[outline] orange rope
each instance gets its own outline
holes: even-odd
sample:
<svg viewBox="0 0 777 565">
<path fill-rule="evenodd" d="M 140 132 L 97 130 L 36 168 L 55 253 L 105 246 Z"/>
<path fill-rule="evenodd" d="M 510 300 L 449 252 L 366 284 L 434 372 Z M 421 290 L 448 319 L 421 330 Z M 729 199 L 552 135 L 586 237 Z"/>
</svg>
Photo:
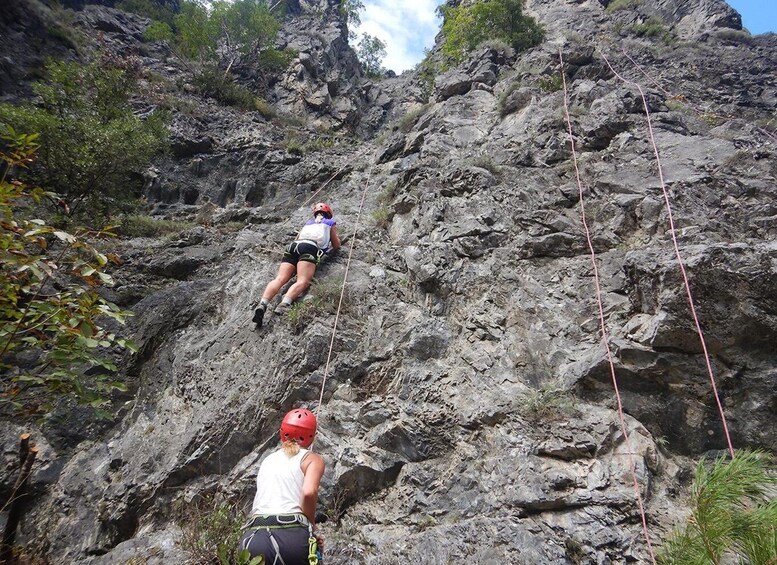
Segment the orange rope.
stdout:
<svg viewBox="0 0 777 565">
<path fill-rule="evenodd" d="M 735 456 L 724 411 L 717 388 L 710 358 L 703 333 L 696 310 L 685 266 L 679 248 L 670 200 L 664 177 L 658 149 L 655 139 L 650 113 L 646 97 L 641 87 L 638 83 L 623 78 L 610 64 L 606 56 L 602 53 L 603 58 L 610 69 L 621 81 L 634 86 L 638 89 L 642 98 L 651 142 L 653 148 L 657 166 L 658 174 L 667 212 L 671 236 L 678 264 L 683 280 L 690 309 L 700 341 L 706 364 L 708 374 L 721 419 L 729 452 L 732 458 Z"/>
<path fill-rule="evenodd" d="M 643 534 L 647 544 L 647 548 L 652 562 L 655 565 L 656 561 L 647 526 L 647 520 L 632 454 L 633 450 L 627 430 L 623 408 L 605 321 L 601 287 L 595 252 L 589 227 L 587 222 L 584 201 L 584 195 L 576 153 L 575 145 L 568 105 L 568 92 L 565 76 L 562 52 L 559 48 L 559 55 L 564 93 L 564 110 L 569 136 L 578 190 L 582 221 L 590 254 L 593 270 L 600 326 L 604 345 L 610 369 L 611 377 L 616 399 L 621 431 L 624 437 L 628 458 L 628 462 L 641 517 Z"/>
<path fill-rule="evenodd" d="M 318 416 L 320 408 L 323 402 L 323 398 L 331 361 L 339 318 L 343 303 L 348 274 L 357 237 L 359 228 L 361 215 L 372 176 L 372 169 L 371 169 L 363 191 L 352 237 L 345 269 L 344 277 L 338 304 L 333 326 L 327 358 L 325 366 L 319 401 L 314 413 Z"/>
<path fill-rule="evenodd" d="M 302 203 L 299 207 L 303 207 L 310 203 L 313 199 L 348 167 L 348 164 L 339 169 L 321 185 L 321 187 L 317 190 Z M 354 161 L 358 160 L 359 158 L 363 157 L 367 150 L 365 148 L 361 153 Z M 281 226 L 286 224 L 290 222 L 293 217 L 293 213 L 289 218 L 282 223 Z"/>
</svg>

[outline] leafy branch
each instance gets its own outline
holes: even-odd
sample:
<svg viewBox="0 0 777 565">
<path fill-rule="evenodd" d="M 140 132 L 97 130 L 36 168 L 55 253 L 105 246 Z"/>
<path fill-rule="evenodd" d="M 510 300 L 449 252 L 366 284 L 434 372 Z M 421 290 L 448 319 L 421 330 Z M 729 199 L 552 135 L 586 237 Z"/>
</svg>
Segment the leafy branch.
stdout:
<svg viewBox="0 0 777 565">
<path fill-rule="evenodd" d="M 33 163 L 38 149 L 37 134 L 21 134 L 9 127 L 2 136 L 6 148 L 0 152 L 4 168 L 0 183 L 0 345 L 0 405 L 8 404 L 27 413 L 47 412 L 54 398 L 60 395 L 69 395 L 98 409 L 108 401 L 103 397 L 113 389 L 125 390 L 124 384 L 108 380 L 117 370 L 116 365 L 104 356 L 104 352 L 112 348 L 136 350 L 133 343 L 104 327 L 108 318 L 122 325 L 130 314 L 101 297 L 97 291 L 100 286 L 113 286 L 113 278 L 105 271 L 108 266 L 119 261 L 118 256 L 103 254 L 88 241 L 112 235 L 110 230 L 80 230 L 70 233 L 47 224 L 44 220 L 26 217 L 43 197 L 56 198 L 54 194 L 10 177 L 13 171 L 26 168 Z"/>
</svg>

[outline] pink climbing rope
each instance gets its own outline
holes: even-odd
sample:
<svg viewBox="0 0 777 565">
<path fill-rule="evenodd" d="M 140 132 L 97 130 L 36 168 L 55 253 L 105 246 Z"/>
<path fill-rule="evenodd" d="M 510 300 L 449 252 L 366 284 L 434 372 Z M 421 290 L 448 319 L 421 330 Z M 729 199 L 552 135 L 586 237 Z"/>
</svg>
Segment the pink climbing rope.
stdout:
<svg viewBox="0 0 777 565">
<path fill-rule="evenodd" d="M 565 117 L 568 128 L 571 150 L 579 196 L 582 222 L 591 258 L 593 270 L 602 340 L 605 348 L 617 404 L 617 409 L 621 429 L 626 446 L 629 466 L 642 523 L 642 529 L 652 564 L 657 565 L 647 526 L 647 519 L 633 457 L 632 445 L 627 430 L 622 403 L 606 326 L 600 281 L 596 258 L 596 254 L 586 216 L 584 200 L 584 195 L 577 158 L 574 139 L 568 105 L 568 92 L 565 76 L 562 52 L 559 48 L 559 56 L 564 94 L 564 107 Z"/>
<path fill-rule="evenodd" d="M 335 317 L 332 332 L 328 353 L 325 365 L 324 372 L 318 404 L 313 412 L 318 416 L 320 408 L 323 402 L 323 398 L 329 370 L 339 318 L 343 303 L 349 270 L 360 224 L 360 220 L 366 197 L 372 176 L 372 170 L 371 168 L 363 191 L 358 211 L 345 268 L 344 277 Z"/>
<path fill-rule="evenodd" d="M 669 98 L 682 98 L 672 94 L 668 91 L 638 63 L 628 54 L 624 47 L 620 47 L 625 57 L 629 59 L 633 66 L 637 69 L 658 89 L 666 96 Z M 771 132 L 765 128 L 759 127 L 758 130 L 770 137 L 773 141 L 777 142 L 777 137 L 774 132 Z"/>
<path fill-rule="evenodd" d="M 626 83 L 635 86 L 639 91 L 643 102 L 650 138 L 656 161 L 660 183 L 664 198 L 669 224 L 671 237 L 673 244 L 677 261 L 683 280 L 690 309 L 700 341 L 704 356 L 708 374 L 719 412 L 729 452 L 733 459 L 734 452 L 724 411 L 717 387 L 705 339 L 696 310 L 685 266 L 679 249 L 673 217 L 672 209 L 668 192 L 664 179 L 660 156 L 655 139 L 650 112 L 646 97 L 641 87 L 638 83 L 625 79 L 614 69 L 605 55 L 600 53 L 607 65 L 617 78 Z"/>
</svg>

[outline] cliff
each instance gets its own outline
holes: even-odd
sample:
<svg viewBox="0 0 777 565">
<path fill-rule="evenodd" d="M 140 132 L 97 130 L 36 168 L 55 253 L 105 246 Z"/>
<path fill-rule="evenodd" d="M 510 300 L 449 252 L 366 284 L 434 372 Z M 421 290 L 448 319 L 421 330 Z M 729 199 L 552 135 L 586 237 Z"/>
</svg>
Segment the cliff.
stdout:
<svg viewBox="0 0 777 565">
<path fill-rule="evenodd" d="M 266 96 L 281 117 L 227 108 L 173 84 L 186 81 L 186 71 L 157 45 L 141 44 L 138 36 L 149 21 L 104 6 L 86 6 L 72 25 L 100 33 L 111 50 L 137 49 L 179 106 L 173 114 L 173 151 L 146 174 L 146 198 L 157 217 L 198 219 L 200 224 L 170 240 L 134 239 L 115 244 L 125 260 L 110 297 L 136 313 L 131 330 L 141 350 L 122 365 L 133 394 L 116 400 L 116 421 L 97 428 L 78 411 L 57 414 L 34 433 L 42 448 L 22 537 L 55 563 L 184 563 L 180 511 L 213 494 L 241 508 L 249 503 L 260 458 L 273 446 L 279 417 L 293 405 L 318 407 L 321 425 L 315 446 L 328 462 L 322 492 L 328 563 L 609 563 L 646 562 L 647 555 L 630 467 L 633 462 L 653 544 L 684 514 L 690 468 L 698 458 L 727 448 L 673 246 L 662 187 L 638 83 L 645 92 L 677 237 L 734 446 L 777 449 L 777 353 L 777 171 L 775 125 L 777 46 L 775 35 L 750 36 L 723 0 L 665 0 L 609 11 L 605 0 L 528 0 L 525 10 L 547 28 L 544 43 L 524 53 L 491 44 L 429 82 L 417 71 L 378 81 L 362 78 L 335 0 L 291 3 L 281 42 L 299 55 Z M 252 307 L 276 269 L 283 245 L 308 214 L 310 200 L 330 202 L 347 245 L 319 270 L 298 318 L 271 317 L 260 331 L 250 323 Z M 602 293 L 601 301 L 630 441 L 624 439 L 602 336 L 591 259 L 582 224 L 561 72 L 566 83 L 570 120 Z M 6 463 L 14 457 L 15 436 L 24 426 L 6 421 L 2 434 Z M 347 271 L 345 302 L 333 335 L 337 300 Z M 643 34 L 646 21 L 661 26 L 658 33 Z"/>
</svg>

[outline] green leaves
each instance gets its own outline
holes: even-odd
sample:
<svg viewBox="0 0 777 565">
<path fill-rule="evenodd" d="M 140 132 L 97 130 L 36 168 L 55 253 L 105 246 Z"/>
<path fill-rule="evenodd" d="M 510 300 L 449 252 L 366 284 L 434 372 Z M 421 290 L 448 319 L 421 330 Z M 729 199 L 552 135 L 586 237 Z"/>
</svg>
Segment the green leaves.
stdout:
<svg viewBox="0 0 777 565">
<path fill-rule="evenodd" d="M 685 527 L 674 532 L 666 541 L 659 556 L 659 563 L 670 565 L 715 564 L 733 562 L 732 557 L 752 565 L 764 565 L 777 563 L 777 500 L 775 494 L 777 479 L 770 455 L 757 451 L 740 451 L 729 461 L 722 457 L 709 466 L 702 462 L 698 465 L 691 495 L 691 515 Z"/>
<path fill-rule="evenodd" d="M 524 50 L 540 43 L 545 35 L 542 26 L 531 17 L 522 14 L 523 0 L 484 0 L 468 6 L 457 6 L 442 5 L 438 8 L 444 19 L 442 29 L 445 36 L 442 52 L 453 63 L 460 63 L 467 53 L 473 50 L 486 40 L 497 39 L 504 40 L 517 50 Z"/>
<path fill-rule="evenodd" d="M 279 52 L 272 46 L 280 28 L 280 22 L 271 12 L 266 2 L 259 0 L 218 0 L 206 3 L 195 0 L 189 0 L 182 3 L 180 14 L 175 17 L 175 41 L 181 54 L 192 59 L 198 59 L 201 64 L 217 62 L 222 52 L 229 63 L 238 55 L 258 57 L 264 51 Z"/>
<path fill-rule="evenodd" d="M 46 79 L 33 85 L 40 101 L 21 105 L 0 104 L 0 122 L 17 130 L 40 132 L 41 147 L 37 152 L 35 161 L 20 159 L 21 155 L 12 149 L 5 158 L 29 169 L 23 179 L 50 188 L 54 193 L 30 193 L 35 200 L 46 198 L 68 214 L 74 212 L 87 199 L 92 204 L 90 213 L 114 206 L 114 202 L 135 200 L 141 182 L 138 174 L 163 146 L 167 134 L 163 117 L 155 113 L 143 120 L 134 115 L 129 97 L 136 84 L 136 76 L 131 72 L 105 64 L 94 63 L 86 65 L 64 62 L 50 62 L 46 67 Z M 38 141 L 37 134 L 31 139 L 17 136 L 17 142 L 29 147 Z M 63 231 L 56 237 L 67 237 Z"/>
<path fill-rule="evenodd" d="M 28 220 L 14 216 L 36 192 L 23 182 L 3 178 L 0 182 L 0 205 L 4 218 L 0 225 L 0 364 L 0 404 L 7 403 L 27 413 L 46 412 L 57 395 L 71 395 L 81 402 L 97 407 L 106 404 L 105 394 L 124 385 L 107 380 L 117 369 L 116 364 L 104 356 L 108 350 L 137 349 L 132 343 L 105 328 L 102 324 L 110 318 L 122 324 L 131 313 L 122 310 L 99 295 L 94 288 L 113 282 L 106 270 L 112 259 L 99 251 L 88 242 L 107 234 L 102 231 L 86 230 L 70 233 L 48 225 L 41 219 Z M 37 148 L 34 136 L 21 135 L 8 129 L 3 137 L 14 150 L 0 153 L 0 158 L 12 167 L 33 162 Z"/>
<path fill-rule="evenodd" d="M 365 34 L 362 35 L 357 47 L 357 56 L 361 65 L 363 72 L 371 77 L 378 77 L 386 71 L 382 66 L 382 62 L 386 55 L 386 45 L 379 38 Z"/>
</svg>

